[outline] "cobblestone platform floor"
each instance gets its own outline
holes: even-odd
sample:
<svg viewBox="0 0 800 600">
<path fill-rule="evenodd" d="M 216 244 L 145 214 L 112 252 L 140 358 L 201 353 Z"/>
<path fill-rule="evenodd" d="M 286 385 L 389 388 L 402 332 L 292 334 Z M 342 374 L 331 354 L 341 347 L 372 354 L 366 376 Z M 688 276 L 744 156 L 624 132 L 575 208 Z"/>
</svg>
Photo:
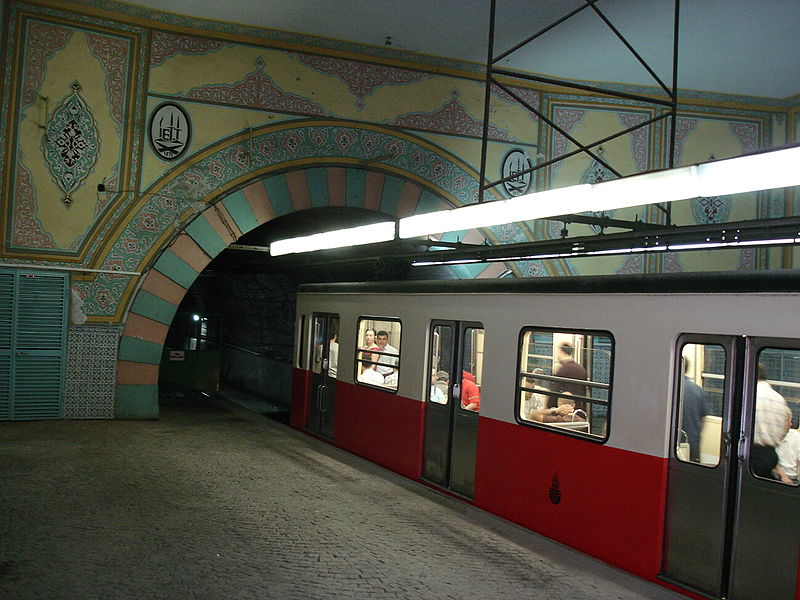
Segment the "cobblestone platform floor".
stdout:
<svg viewBox="0 0 800 600">
<path fill-rule="evenodd" d="M 69 421 L 0 423 L 0 599 L 277 599 L 546 599 L 593 600 L 676 599 L 676 594 L 624 574 L 418 484 L 409 481 L 278 423 L 227 402 L 190 399 L 165 401 L 158 421 Z"/>
</svg>

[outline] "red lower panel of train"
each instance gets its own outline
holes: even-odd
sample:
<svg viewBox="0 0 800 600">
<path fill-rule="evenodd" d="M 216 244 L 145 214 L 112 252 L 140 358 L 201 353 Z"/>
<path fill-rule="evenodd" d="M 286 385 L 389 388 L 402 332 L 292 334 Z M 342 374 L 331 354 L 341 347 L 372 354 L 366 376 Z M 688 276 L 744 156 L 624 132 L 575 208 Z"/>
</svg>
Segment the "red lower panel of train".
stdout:
<svg viewBox="0 0 800 600">
<path fill-rule="evenodd" d="M 665 460 L 656 457 L 622 450 L 533 428 L 482 418 L 480 422 L 476 474 L 475 503 L 483 509 L 647 579 L 656 578 L 660 565 L 666 471 Z"/>
<path fill-rule="evenodd" d="M 479 425 L 475 491 L 475 503 L 478 507 L 647 579 L 654 579 L 659 571 L 662 539 L 666 474 L 666 461 L 660 458 L 619 449 L 538 429 L 481 417 Z M 422 461 L 424 421 L 424 403 L 354 384 L 337 382 L 333 444 L 411 479 L 419 479 Z M 310 377 L 306 371 L 295 370 L 291 422 L 294 427 L 304 428 Z"/>
<path fill-rule="evenodd" d="M 361 386 L 338 382 L 334 424 L 334 442 L 337 446 L 412 479 L 419 479 L 422 457 L 423 403 L 414 400 Z"/>
<path fill-rule="evenodd" d="M 386 392 L 343 382 L 337 382 L 333 442 L 337 446 L 409 478 L 419 479 L 422 453 L 423 406 L 420 402 Z M 307 371 L 295 369 L 293 375 L 290 423 L 294 427 L 301 429 L 305 427 L 311 378 Z"/>
</svg>

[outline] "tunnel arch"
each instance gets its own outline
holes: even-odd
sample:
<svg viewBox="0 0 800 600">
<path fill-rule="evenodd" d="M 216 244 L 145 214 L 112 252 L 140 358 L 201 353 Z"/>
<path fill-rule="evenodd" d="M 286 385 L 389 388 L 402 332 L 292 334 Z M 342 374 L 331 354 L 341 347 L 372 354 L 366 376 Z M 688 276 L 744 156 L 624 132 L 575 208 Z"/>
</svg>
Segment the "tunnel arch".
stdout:
<svg viewBox="0 0 800 600">
<path fill-rule="evenodd" d="M 164 342 L 174 315 L 188 289 L 211 260 L 246 233 L 279 216 L 314 206 L 357 206 L 400 217 L 474 202 L 477 197 L 477 173 L 454 155 L 418 137 L 373 125 L 323 121 L 275 125 L 248 136 L 237 136 L 195 155 L 155 184 L 142 197 L 118 233 L 109 255 L 122 254 L 132 229 L 143 223 L 155 226 L 153 247 L 141 252 L 138 265 L 142 273 L 137 283 L 120 292 L 118 307 L 124 314 L 117 364 L 115 411 L 116 418 L 156 418 L 158 414 L 158 376 Z M 487 269 L 484 265 L 472 266 L 459 277 L 497 276 L 504 267 L 498 264 Z M 481 234 L 472 231 L 475 243 L 485 240 Z M 198 192 L 193 201 L 190 190 Z"/>
</svg>

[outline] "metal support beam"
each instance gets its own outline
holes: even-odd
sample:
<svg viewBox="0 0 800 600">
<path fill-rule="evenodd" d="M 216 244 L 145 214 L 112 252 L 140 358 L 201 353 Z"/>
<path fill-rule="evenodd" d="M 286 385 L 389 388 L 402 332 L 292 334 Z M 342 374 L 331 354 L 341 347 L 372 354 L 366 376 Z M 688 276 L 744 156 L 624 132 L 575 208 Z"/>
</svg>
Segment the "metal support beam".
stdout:
<svg viewBox="0 0 800 600">
<path fill-rule="evenodd" d="M 492 0 L 490 10 L 489 37 L 485 84 L 485 102 L 478 202 L 482 202 L 486 191 L 522 174 L 530 173 L 580 153 L 586 153 L 620 178 L 621 174 L 591 149 L 601 144 L 666 118 L 670 117 L 669 147 L 668 152 L 669 168 L 674 168 L 675 156 L 675 138 L 677 115 L 677 89 L 680 0 L 674 0 L 672 87 L 668 87 L 626 38 L 596 5 L 599 0 L 588 0 L 565 15 L 499 55 L 494 57 L 494 52 L 497 2 Z M 630 93 L 594 85 L 528 73 L 499 67 L 497 63 L 587 8 L 591 8 L 649 74 L 658 85 L 667 94 L 667 99 L 639 94 Z M 523 100 L 511 89 L 509 81 L 524 80 L 591 92 L 608 96 L 626 99 L 663 107 L 669 110 L 643 123 L 589 144 L 581 143 L 540 111 Z M 550 159 L 514 175 L 490 182 L 486 182 L 486 160 L 488 149 L 488 134 L 492 85 L 496 85 L 544 123 L 557 131 L 576 146 L 577 150 Z M 671 207 L 657 204 L 656 208 L 664 214 L 667 226 L 671 224 Z"/>
</svg>

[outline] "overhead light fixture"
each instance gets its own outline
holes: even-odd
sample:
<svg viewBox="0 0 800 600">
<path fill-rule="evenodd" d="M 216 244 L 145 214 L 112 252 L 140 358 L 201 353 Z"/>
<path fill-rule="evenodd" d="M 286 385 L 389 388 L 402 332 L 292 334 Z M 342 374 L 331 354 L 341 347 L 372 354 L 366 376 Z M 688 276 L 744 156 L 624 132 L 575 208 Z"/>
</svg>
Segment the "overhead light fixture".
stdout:
<svg viewBox="0 0 800 600">
<path fill-rule="evenodd" d="M 416 215 L 400 219 L 398 223 L 387 222 L 278 241 L 271 244 L 270 253 L 274 256 L 389 241 L 397 237 L 404 239 L 567 215 L 665 203 L 693 198 L 725 195 L 800 185 L 800 145 L 794 147 L 677 168 L 634 175 L 592 184 L 582 184 L 527 194 L 509 199 L 471 204 L 457 208 Z M 664 247 L 652 247 L 645 251 L 662 251 Z"/>
<path fill-rule="evenodd" d="M 506 262 L 574 258 L 594 256 L 649 253 L 653 252 L 699 250 L 708 250 L 749 246 L 777 246 L 796 245 L 800 244 L 800 237 L 794 238 L 783 238 L 720 242 L 708 241 L 689 243 L 666 244 L 653 246 L 646 246 L 624 247 L 600 250 L 587 250 L 582 248 L 561 252 L 532 254 L 507 257 L 489 257 L 482 259 L 449 258 L 437 259 L 420 260 L 412 262 L 412 266 L 419 267 L 449 265 L 472 263 Z"/>
<path fill-rule="evenodd" d="M 593 184 L 582 184 L 527 194 L 512 199 L 474 204 L 452 209 L 408 217 L 399 221 L 399 238 L 408 238 L 462 230 L 592 211 L 602 211 L 670 202 L 692 198 L 724 195 L 800 185 L 800 146 L 695 165 L 629 176 Z"/>
<path fill-rule="evenodd" d="M 373 224 L 338 230 L 276 241 L 270 244 L 270 255 L 277 256 L 294 253 L 300 253 L 326 249 L 330 249 L 390 241 L 395 238 L 395 222 L 382 222 Z"/>
<path fill-rule="evenodd" d="M 697 166 L 699 185 L 697 196 L 715 196 L 779 188 L 800 185 L 800 146 L 796 147 L 704 163 Z"/>
<path fill-rule="evenodd" d="M 581 184 L 562 188 L 558 188 L 521 196 L 505 200 L 472 204 L 458 208 L 410 216 L 399 220 L 399 237 L 403 239 L 451 231 L 457 231 L 504 224 L 513 222 L 533 220 L 556 214 L 567 214 L 573 212 L 585 212 L 594 208 L 583 208 L 553 213 L 553 207 L 557 206 L 561 208 L 570 206 L 579 207 L 591 206 L 591 184 Z"/>
</svg>

